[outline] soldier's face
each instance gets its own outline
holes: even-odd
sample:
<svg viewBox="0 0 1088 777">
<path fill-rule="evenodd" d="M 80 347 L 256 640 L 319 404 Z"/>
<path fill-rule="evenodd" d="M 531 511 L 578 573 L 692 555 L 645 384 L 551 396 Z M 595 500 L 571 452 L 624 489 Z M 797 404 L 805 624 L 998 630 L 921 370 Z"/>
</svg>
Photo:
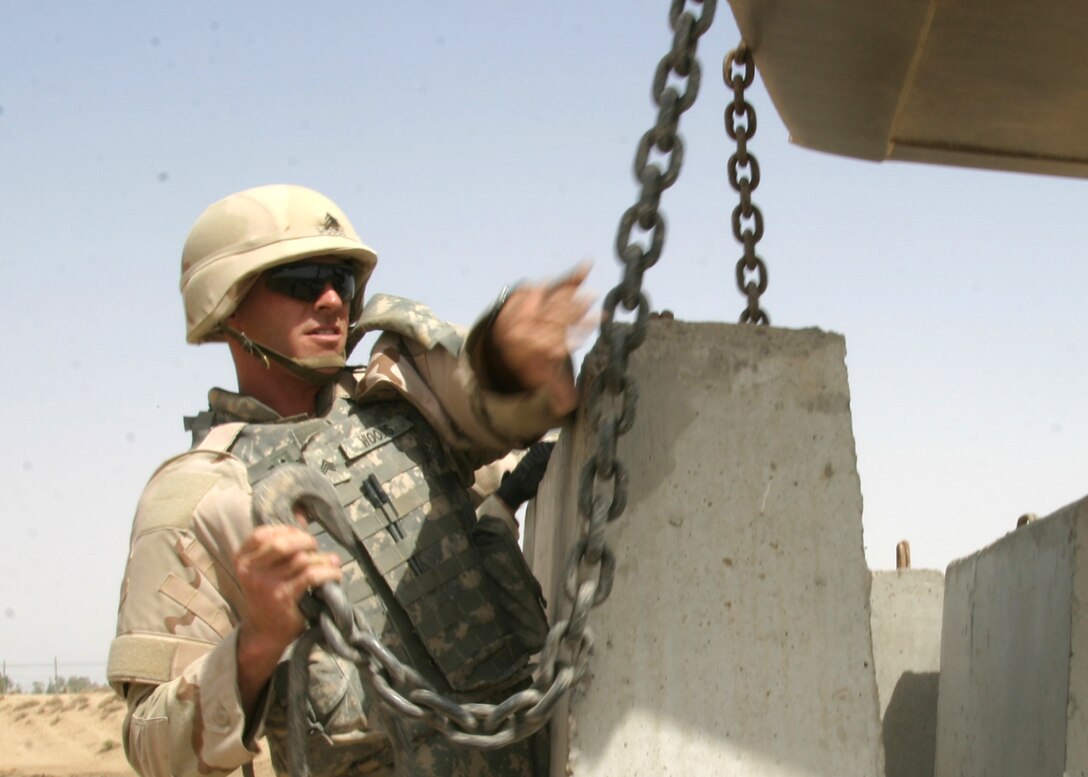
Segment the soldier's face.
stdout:
<svg viewBox="0 0 1088 777">
<path fill-rule="evenodd" d="M 295 359 L 344 353 L 346 345 L 350 299 L 342 299 L 332 283 L 325 283 L 317 297 L 310 301 L 279 291 L 262 275 L 247 294 L 229 319 L 230 325 L 246 335 L 255 342 Z M 339 264 L 343 261 L 335 258 L 314 258 L 305 261 L 317 264 Z"/>
</svg>

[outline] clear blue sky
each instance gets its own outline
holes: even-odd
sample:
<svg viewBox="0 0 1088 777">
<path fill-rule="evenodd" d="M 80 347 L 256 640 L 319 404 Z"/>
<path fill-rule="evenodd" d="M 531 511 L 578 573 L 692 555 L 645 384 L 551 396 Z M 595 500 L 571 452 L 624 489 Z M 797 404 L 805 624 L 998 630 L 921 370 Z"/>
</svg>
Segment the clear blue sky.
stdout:
<svg viewBox="0 0 1088 777">
<path fill-rule="evenodd" d="M 203 408 L 209 385 L 234 386 L 226 348 L 185 346 L 178 283 L 179 252 L 188 228 L 207 202 L 254 184 L 298 181 L 337 199 L 382 259 L 370 288 L 417 297 L 450 319 L 469 323 L 508 281 L 553 275 L 586 258 L 595 262 L 590 285 L 603 294 L 620 278 L 612 250 L 617 221 L 637 195 L 630 168 L 638 139 L 656 117 L 648 92 L 656 64 L 671 42 L 667 0 L 610 2 L 235 2 L 43 2 L 9 4 L 0 31 L 0 213 L 5 445 L 0 457 L 7 494 L 0 572 L 0 656 L 17 682 L 46 679 L 56 656 L 62 673 L 103 678 L 133 508 L 143 484 L 159 462 L 187 446 L 180 417 Z M 896 541 L 911 539 L 915 566 L 938 568 L 1001 537 L 1024 511 L 1047 513 L 1088 493 L 1087 263 L 1088 183 L 1078 180 L 848 160 L 794 148 L 757 80 L 753 95 L 760 126 L 753 143 L 764 177 L 755 197 L 767 220 L 761 252 L 770 266 L 769 309 L 777 326 L 830 329 L 845 334 L 868 558 L 876 569 L 892 566 Z M 739 38 L 726 3 L 700 47 L 705 76 L 699 100 L 681 123 L 688 150 L 680 181 L 663 198 L 669 229 L 664 258 L 645 280 L 653 304 L 689 321 L 734 321 L 743 304 L 732 279 L 738 253 L 727 220 L 736 198 L 726 181 L 721 60 Z"/>
</svg>

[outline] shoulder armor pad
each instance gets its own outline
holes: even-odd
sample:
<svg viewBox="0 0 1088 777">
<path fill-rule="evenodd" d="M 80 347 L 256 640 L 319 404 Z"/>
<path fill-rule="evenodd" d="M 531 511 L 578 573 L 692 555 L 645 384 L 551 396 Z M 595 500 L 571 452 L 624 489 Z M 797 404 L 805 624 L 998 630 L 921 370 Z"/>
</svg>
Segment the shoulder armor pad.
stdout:
<svg viewBox="0 0 1088 777">
<path fill-rule="evenodd" d="M 358 322 L 359 332 L 376 331 L 386 331 L 398 334 L 418 342 L 429 350 L 439 346 L 455 355 L 459 354 L 464 342 L 464 334 L 459 328 L 437 317 L 429 307 L 413 300 L 386 294 L 375 294 L 368 301 Z"/>
</svg>

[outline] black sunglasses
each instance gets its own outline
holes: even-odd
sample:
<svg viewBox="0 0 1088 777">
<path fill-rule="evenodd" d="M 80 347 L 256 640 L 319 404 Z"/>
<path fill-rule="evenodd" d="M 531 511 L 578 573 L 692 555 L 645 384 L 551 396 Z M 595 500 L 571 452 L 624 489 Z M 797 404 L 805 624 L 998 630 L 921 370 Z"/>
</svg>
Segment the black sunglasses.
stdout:
<svg viewBox="0 0 1088 777">
<path fill-rule="evenodd" d="M 268 289 L 276 293 L 313 304 L 324 292 L 329 284 L 346 305 L 350 305 L 354 297 L 356 286 L 355 274 L 350 266 L 345 264 L 332 264 L 302 261 L 271 268 L 264 273 L 264 281 Z"/>
</svg>

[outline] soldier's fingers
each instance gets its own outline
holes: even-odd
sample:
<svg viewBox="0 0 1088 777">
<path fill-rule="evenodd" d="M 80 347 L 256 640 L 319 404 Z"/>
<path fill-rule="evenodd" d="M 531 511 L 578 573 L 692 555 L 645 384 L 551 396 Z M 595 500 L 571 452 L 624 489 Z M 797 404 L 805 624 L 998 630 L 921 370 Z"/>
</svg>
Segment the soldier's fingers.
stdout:
<svg viewBox="0 0 1088 777">
<path fill-rule="evenodd" d="M 576 265 L 571 271 L 556 278 L 549 283 L 545 284 L 545 288 L 550 292 L 572 293 L 578 289 L 588 276 L 591 269 L 591 263 L 587 261 L 583 261 Z"/>
<path fill-rule="evenodd" d="M 260 526 L 248 537 L 239 550 L 237 558 L 244 561 L 251 567 L 275 566 L 297 553 L 316 549 L 316 540 L 301 528 L 276 525 L 278 526 Z"/>
<path fill-rule="evenodd" d="M 592 295 L 581 293 L 548 293 L 543 288 L 526 289 L 516 308 L 511 310 L 509 324 L 522 326 L 535 333 L 540 326 L 568 327 L 576 325 L 588 316 L 594 299 Z"/>
<path fill-rule="evenodd" d="M 567 304 L 565 308 L 563 320 L 570 326 L 580 325 L 588 318 L 593 318 L 595 322 L 596 320 L 591 310 L 592 306 L 595 301 L 595 296 L 588 294 L 579 294 L 571 299 Z"/>
<path fill-rule="evenodd" d="M 336 555 L 307 550 L 299 552 L 284 560 L 282 564 L 272 568 L 278 575 L 284 578 L 292 578 L 308 574 L 311 570 L 334 569 L 339 573 L 339 559 Z"/>
<path fill-rule="evenodd" d="M 595 295 L 580 290 L 576 293 L 550 296 L 541 306 L 542 319 L 566 326 L 576 326 L 592 315 L 591 309 L 596 299 Z"/>
<path fill-rule="evenodd" d="M 342 575 L 339 560 L 333 553 L 331 557 L 321 554 L 322 558 L 318 561 L 307 566 L 302 576 L 306 581 L 306 588 L 314 588 L 329 582 L 338 582 Z"/>
<path fill-rule="evenodd" d="M 581 263 L 569 272 L 557 278 L 541 283 L 523 285 L 514 290 L 509 297 L 507 304 L 512 306 L 535 310 L 541 307 L 550 307 L 579 296 L 579 289 L 588 275 L 591 265 L 587 263 Z"/>
<path fill-rule="evenodd" d="M 566 329 L 566 346 L 568 353 L 573 354 L 587 341 L 600 324 L 601 318 L 600 312 L 587 310 L 581 318 Z"/>
<path fill-rule="evenodd" d="M 291 601 L 296 602 L 309 590 L 330 582 L 338 582 L 341 578 L 341 571 L 338 558 L 333 554 L 312 554 L 301 567 L 289 576 L 283 579 L 283 584 Z"/>
</svg>

